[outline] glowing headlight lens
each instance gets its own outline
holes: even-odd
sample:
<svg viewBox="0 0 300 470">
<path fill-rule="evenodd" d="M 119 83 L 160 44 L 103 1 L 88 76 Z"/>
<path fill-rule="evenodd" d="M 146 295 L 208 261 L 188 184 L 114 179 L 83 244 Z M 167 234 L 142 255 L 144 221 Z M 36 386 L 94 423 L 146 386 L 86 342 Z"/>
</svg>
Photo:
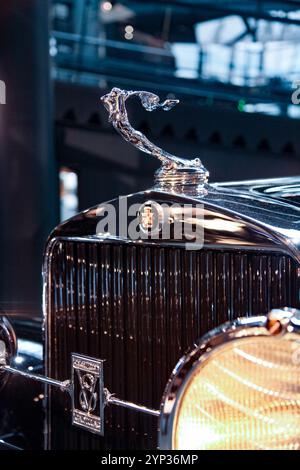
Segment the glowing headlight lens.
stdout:
<svg viewBox="0 0 300 470">
<path fill-rule="evenodd" d="M 290 335 L 290 338 L 260 336 L 235 340 L 216 348 L 206 359 L 193 368 L 194 372 L 190 374 L 177 405 L 173 424 L 172 447 L 178 449 L 300 449 L 300 343 L 295 340 L 296 335 Z"/>
</svg>

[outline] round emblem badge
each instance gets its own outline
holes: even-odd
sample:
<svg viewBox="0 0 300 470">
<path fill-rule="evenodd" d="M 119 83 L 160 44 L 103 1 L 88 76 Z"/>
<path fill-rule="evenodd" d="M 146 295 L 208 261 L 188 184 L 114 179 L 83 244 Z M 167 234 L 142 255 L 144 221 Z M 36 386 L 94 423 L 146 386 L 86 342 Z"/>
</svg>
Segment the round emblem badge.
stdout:
<svg viewBox="0 0 300 470">
<path fill-rule="evenodd" d="M 158 203 L 154 201 L 148 201 L 142 205 L 139 210 L 139 224 L 140 230 L 144 233 L 152 236 L 157 235 L 161 232 L 162 226 L 164 222 L 164 212 L 162 206 Z"/>
</svg>

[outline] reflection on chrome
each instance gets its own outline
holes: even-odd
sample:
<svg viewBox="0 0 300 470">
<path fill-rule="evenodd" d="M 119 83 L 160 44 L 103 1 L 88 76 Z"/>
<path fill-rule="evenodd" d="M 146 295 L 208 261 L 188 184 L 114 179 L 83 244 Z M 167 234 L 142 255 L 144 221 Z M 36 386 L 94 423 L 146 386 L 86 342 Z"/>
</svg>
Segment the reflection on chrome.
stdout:
<svg viewBox="0 0 300 470">
<path fill-rule="evenodd" d="M 162 448 L 210 450 L 300 449 L 300 373 L 298 365 L 293 360 L 293 345 L 299 344 L 299 324 L 300 313 L 294 309 L 272 310 L 268 316 L 254 319 L 241 319 L 232 324 L 225 325 L 208 334 L 198 346 L 179 363 L 167 387 L 162 407 L 160 440 Z"/>
<path fill-rule="evenodd" d="M 258 360 L 251 363 L 240 354 L 236 354 L 236 348 L 228 349 L 217 355 L 203 367 L 190 383 L 177 414 L 176 431 L 174 438 L 174 448 L 179 449 L 292 449 L 296 450 L 300 448 L 299 430 L 300 426 L 300 405 L 299 372 L 291 362 L 291 356 L 285 341 L 272 340 L 263 341 L 256 339 L 242 346 L 245 354 L 255 355 Z M 268 366 L 273 360 L 273 368 Z M 195 432 L 197 427 L 201 434 Z"/>
<path fill-rule="evenodd" d="M 157 158 L 161 161 L 162 165 L 155 175 L 155 188 L 159 190 L 168 191 L 172 193 L 182 193 L 204 195 L 207 193 L 205 186 L 208 180 L 209 173 L 202 164 L 201 160 L 198 158 L 190 160 L 173 155 L 154 144 L 143 134 L 132 127 L 129 121 L 126 108 L 126 100 L 133 96 L 139 97 L 144 108 L 148 111 L 152 111 L 158 108 L 161 108 L 166 111 L 172 109 L 179 101 L 175 99 L 168 99 L 161 103 L 157 95 L 144 91 L 127 91 L 115 87 L 107 94 L 100 98 L 109 113 L 109 120 L 117 131 L 127 141 L 140 150 Z"/>
</svg>

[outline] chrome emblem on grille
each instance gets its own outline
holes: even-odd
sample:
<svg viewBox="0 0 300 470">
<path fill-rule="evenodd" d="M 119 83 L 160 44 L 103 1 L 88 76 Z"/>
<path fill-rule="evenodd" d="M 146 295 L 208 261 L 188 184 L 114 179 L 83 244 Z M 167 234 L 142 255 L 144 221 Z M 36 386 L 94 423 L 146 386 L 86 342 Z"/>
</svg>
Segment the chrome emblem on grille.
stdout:
<svg viewBox="0 0 300 470">
<path fill-rule="evenodd" d="M 81 408 L 89 413 L 94 411 L 96 409 L 98 397 L 99 393 L 95 392 L 95 388 L 98 380 L 93 374 L 87 373 L 83 375 L 79 369 L 76 369 L 76 371 L 80 384 L 81 389 L 79 397 L 79 400 Z"/>
<path fill-rule="evenodd" d="M 161 230 L 164 220 L 164 211 L 162 206 L 154 201 L 148 201 L 142 205 L 139 210 L 139 225 L 140 229 L 143 233 L 148 234 L 151 232 L 151 235 L 158 235 Z"/>
<path fill-rule="evenodd" d="M 103 374 L 103 365 L 104 361 L 76 354 L 72 354 L 72 371 L 73 393 L 72 398 L 73 402 L 72 411 L 72 424 L 103 436 L 104 434 L 104 412 L 105 404 Z"/>
<path fill-rule="evenodd" d="M 140 223 L 144 230 L 145 229 L 149 229 L 153 228 L 154 218 L 153 210 L 152 210 L 151 206 L 145 206 L 143 209 L 143 210 L 140 215 L 141 219 L 141 221 Z"/>
</svg>

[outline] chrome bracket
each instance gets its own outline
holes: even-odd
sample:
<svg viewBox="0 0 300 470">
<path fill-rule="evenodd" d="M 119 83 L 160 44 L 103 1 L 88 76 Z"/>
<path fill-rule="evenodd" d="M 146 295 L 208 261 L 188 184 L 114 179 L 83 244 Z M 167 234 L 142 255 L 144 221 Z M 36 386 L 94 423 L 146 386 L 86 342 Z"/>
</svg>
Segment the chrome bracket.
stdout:
<svg viewBox="0 0 300 470">
<path fill-rule="evenodd" d="M 104 409 L 106 405 L 106 396 L 104 391 L 103 374 L 103 367 L 104 361 L 75 353 L 71 354 L 72 368 L 72 379 L 61 381 L 55 379 L 14 368 L 7 364 L 0 366 L 0 371 L 24 377 L 24 378 L 58 388 L 63 392 L 67 392 L 70 395 L 72 404 L 72 425 L 83 428 L 93 433 L 104 436 Z"/>
<path fill-rule="evenodd" d="M 66 380 L 62 381 L 45 376 L 32 373 L 15 368 L 11 366 L 12 361 L 15 356 L 17 350 L 16 345 L 16 337 L 13 329 L 6 317 L 0 317 L 0 386 L 6 383 L 7 373 L 24 377 L 24 378 L 58 388 L 63 392 L 67 392 L 71 398 L 72 406 L 72 425 L 82 428 L 97 435 L 104 436 L 104 415 L 105 407 L 109 405 L 119 406 L 139 412 L 158 417 L 159 411 L 153 410 L 146 407 L 122 400 L 109 392 L 104 386 L 104 360 L 91 357 L 75 353 L 71 353 L 71 380 Z"/>
</svg>

